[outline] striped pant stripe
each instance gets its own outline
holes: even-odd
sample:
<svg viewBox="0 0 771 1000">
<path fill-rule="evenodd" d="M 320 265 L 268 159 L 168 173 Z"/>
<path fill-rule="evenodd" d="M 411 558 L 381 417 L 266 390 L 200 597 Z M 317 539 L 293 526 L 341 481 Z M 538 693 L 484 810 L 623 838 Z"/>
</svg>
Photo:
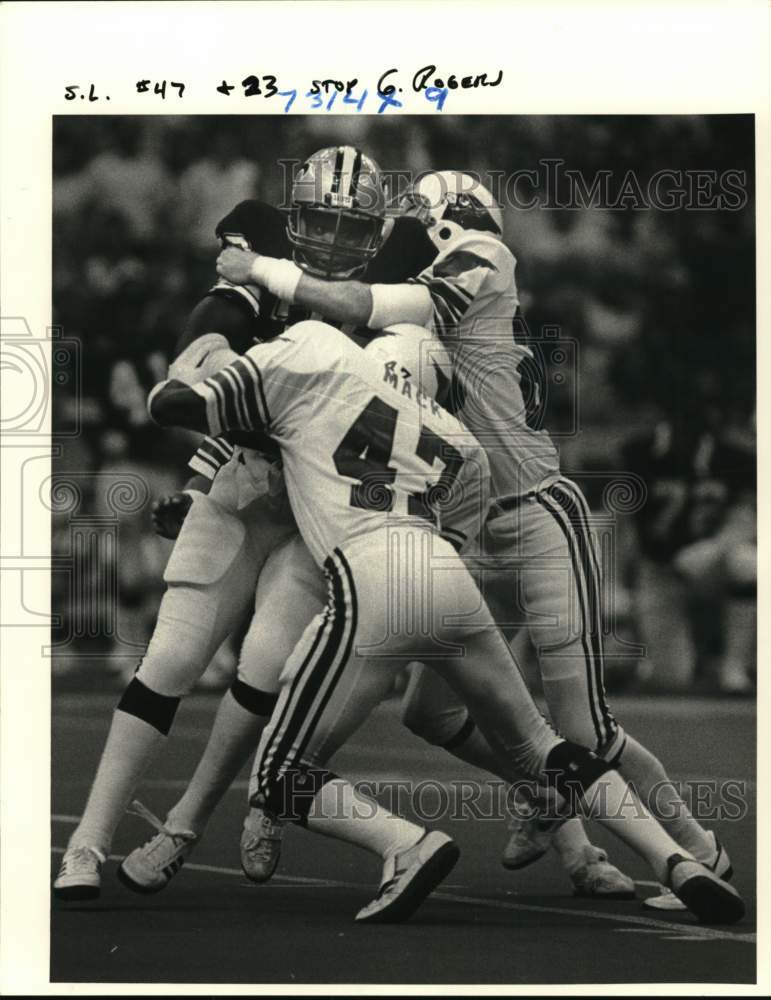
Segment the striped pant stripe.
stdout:
<svg viewBox="0 0 771 1000">
<path fill-rule="evenodd" d="M 597 740 L 597 750 L 610 741 L 616 734 L 616 725 L 606 703 L 603 679 L 603 658 L 601 604 L 601 578 L 589 528 L 588 512 L 579 490 L 571 481 L 563 478 L 543 492 L 537 495 L 538 502 L 555 519 L 568 544 L 582 618 L 581 642 L 584 652 L 590 709 Z"/>
<path fill-rule="evenodd" d="M 357 622 L 357 601 L 350 567 L 342 554 L 337 549 L 327 562 L 326 570 L 330 584 L 330 599 L 321 625 L 306 656 L 293 679 L 280 716 L 265 748 L 259 766 L 259 783 L 262 790 L 266 789 L 286 771 L 300 762 L 349 659 Z"/>
<path fill-rule="evenodd" d="M 578 486 L 567 478 L 563 478 L 559 484 L 563 490 L 567 489 L 571 499 L 576 506 L 577 520 L 580 525 L 580 533 L 584 540 L 584 547 L 589 556 L 594 571 L 587 574 L 592 590 L 595 613 L 596 643 L 598 654 L 599 671 L 596 678 L 597 682 L 598 698 L 609 740 L 616 732 L 617 725 L 608 706 L 604 686 L 604 655 L 602 610 L 603 606 L 602 593 L 602 575 L 596 548 L 592 541 L 590 527 L 591 514 L 586 499 Z"/>
</svg>

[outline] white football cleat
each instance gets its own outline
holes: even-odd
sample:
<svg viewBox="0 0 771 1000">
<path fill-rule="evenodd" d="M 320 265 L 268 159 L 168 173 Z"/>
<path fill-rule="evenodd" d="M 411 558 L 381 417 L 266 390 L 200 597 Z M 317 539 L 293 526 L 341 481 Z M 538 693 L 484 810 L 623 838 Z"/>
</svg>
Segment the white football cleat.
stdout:
<svg viewBox="0 0 771 1000">
<path fill-rule="evenodd" d="M 510 833 L 502 854 L 501 862 L 506 869 L 515 870 L 523 868 L 540 859 L 550 848 L 553 836 L 557 829 L 566 821 L 567 817 L 547 818 L 543 815 L 546 801 L 538 799 L 532 790 L 526 786 L 516 789 L 514 797 L 514 810 L 508 825 Z"/>
<path fill-rule="evenodd" d="M 690 858 L 675 853 L 668 860 L 669 882 L 674 893 L 697 918 L 700 922 L 708 924 L 728 924 L 737 922 L 744 916 L 745 908 L 742 898 L 734 887 L 716 875 L 710 868 Z"/>
<path fill-rule="evenodd" d="M 583 864 L 571 870 L 569 874 L 574 886 L 574 895 L 578 897 L 586 897 L 602 899 L 634 899 L 636 894 L 634 881 L 609 862 L 606 852 L 591 844 L 583 850 Z"/>
<path fill-rule="evenodd" d="M 280 859 L 284 828 L 282 823 L 271 814 L 259 807 L 252 806 L 246 818 L 240 841 L 240 857 L 242 869 L 247 878 L 256 883 L 267 882 L 273 875 Z"/>
<path fill-rule="evenodd" d="M 457 845 L 443 832 L 425 833 L 415 845 L 388 858 L 384 864 L 382 881 L 377 896 L 357 913 L 355 920 L 359 922 L 380 923 L 392 923 L 407 920 L 454 867 L 460 855 Z"/>
<path fill-rule="evenodd" d="M 146 819 L 158 832 L 154 837 L 133 851 L 122 861 L 117 873 L 119 879 L 128 889 L 141 894 L 151 894 L 161 891 L 181 868 L 197 842 L 198 836 L 190 830 L 173 830 L 160 821 L 154 814 L 139 802 L 135 800 L 128 812 Z"/>
<path fill-rule="evenodd" d="M 720 878 L 727 881 L 733 876 L 733 869 L 730 859 L 725 849 L 713 831 L 709 831 L 715 845 L 713 858 L 704 862 L 705 866 L 715 873 Z M 658 895 L 649 897 L 643 901 L 643 906 L 650 909 L 669 912 L 684 912 L 687 908 L 670 889 L 662 887 L 663 891 Z"/>
<path fill-rule="evenodd" d="M 100 894 L 101 868 L 107 858 L 98 848 L 87 846 L 68 847 L 63 857 L 59 872 L 53 884 L 53 892 L 55 897 L 62 900 L 77 901 L 97 898 Z"/>
</svg>

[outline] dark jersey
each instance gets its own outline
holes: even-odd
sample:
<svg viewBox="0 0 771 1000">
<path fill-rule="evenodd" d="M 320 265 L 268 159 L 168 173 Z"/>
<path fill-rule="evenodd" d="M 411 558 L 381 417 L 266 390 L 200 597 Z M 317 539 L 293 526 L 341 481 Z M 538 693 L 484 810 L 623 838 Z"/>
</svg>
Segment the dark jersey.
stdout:
<svg viewBox="0 0 771 1000">
<path fill-rule="evenodd" d="M 398 284 L 416 276 L 431 263 L 437 252 L 424 227 L 418 220 L 410 217 L 400 217 L 395 220 L 393 229 L 378 253 L 369 263 L 360 280 L 369 283 Z M 282 212 L 264 202 L 250 200 L 239 203 L 217 226 L 216 233 L 223 246 L 233 245 L 275 258 L 292 258 L 292 248 L 286 233 L 286 218 Z M 254 286 L 234 286 L 221 278 L 208 294 L 222 295 L 239 304 L 250 321 L 254 341 L 269 341 L 290 325 L 311 317 L 305 308 L 279 301 L 272 293 Z M 354 333 L 352 329 L 344 332 Z"/>
<path fill-rule="evenodd" d="M 684 546 L 711 536 L 720 528 L 730 505 L 745 491 L 755 491 L 755 457 L 750 449 L 707 433 L 688 438 L 678 437 L 671 424 L 662 423 L 653 430 L 628 441 L 623 448 L 625 468 L 641 477 L 647 485 L 647 501 L 635 516 L 641 550 L 648 558 L 661 562 L 668 561 Z"/>
<path fill-rule="evenodd" d="M 289 326 L 309 318 L 324 319 L 301 307 L 283 302 L 267 290 L 253 286 L 235 286 L 220 278 L 193 312 L 184 335 L 178 345 L 177 354 L 199 336 L 216 330 L 227 338 L 233 350 L 241 354 L 257 343 L 272 340 Z M 238 204 L 216 227 L 216 234 L 223 246 L 234 245 L 266 256 L 289 259 L 292 255 L 292 248 L 286 234 L 286 216 L 274 207 L 258 200 L 248 200 Z M 395 220 L 391 233 L 360 279 L 368 283 L 398 284 L 414 277 L 430 264 L 437 252 L 424 227 L 416 218 L 400 217 Z M 234 431 L 216 441 L 206 438 L 189 465 L 196 471 L 211 478 L 221 464 L 233 455 L 233 445 L 253 448 L 270 457 L 278 456 L 278 447 L 262 433 Z M 356 329 L 346 326 L 343 331 L 356 339 Z"/>
</svg>

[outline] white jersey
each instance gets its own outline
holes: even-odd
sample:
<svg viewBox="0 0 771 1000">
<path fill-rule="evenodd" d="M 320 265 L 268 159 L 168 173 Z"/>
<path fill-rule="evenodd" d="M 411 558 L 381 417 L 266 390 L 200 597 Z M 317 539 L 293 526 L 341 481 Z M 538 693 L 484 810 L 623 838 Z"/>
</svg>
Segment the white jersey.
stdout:
<svg viewBox="0 0 771 1000">
<path fill-rule="evenodd" d="M 520 495 L 550 484 L 559 477 L 559 456 L 547 431 L 537 425 L 541 413 L 537 366 L 531 349 L 514 341 L 513 323 L 519 303 L 515 279 L 515 257 L 501 241 L 486 233 L 462 230 L 454 226 L 444 226 L 450 238 L 429 268 L 412 281 L 426 286 L 431 294 L 434 330 L 452 356 L 454 375 L 447 406 L 461 418 L 487 452 L 491 470 L 493 497 Z"/>
<path fill-rule="evenodd" d="M 281 448 L 286 486 L 298 527 L 315 560 L 321 565 L 332 550 L 369 531 L 406 517 L 423 517 L 458 548 L 481 530 L 489 501 L 489 467 L 484 452 L 462 423 L 417 389 L 409 375 L 395 374 L 394 366 L 372 357 L 332 326 L 303 321 L 271 341 L 256 346 L 193 388 L 206 402 L 208 432 L 216 436 L 227 430 L 264 430 Z"/>
</svg>

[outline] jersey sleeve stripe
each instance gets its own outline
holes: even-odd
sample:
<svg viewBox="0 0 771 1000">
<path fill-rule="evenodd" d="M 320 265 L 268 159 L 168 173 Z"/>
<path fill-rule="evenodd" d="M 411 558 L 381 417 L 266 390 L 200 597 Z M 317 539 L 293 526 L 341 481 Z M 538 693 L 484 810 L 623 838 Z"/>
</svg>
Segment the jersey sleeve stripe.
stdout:
<svg viewBox="0 0 771 1000">
<path fill-rule="evenodd" d="M 249 367 L 253 371 L 256 381 L 258 406 L 262 415 L 265 428 L 268 428 L 271 422 L 270 414 L 264 389 L 264 384 L 262 374 L 256 362 L 247 355 L 238 360 Z"/>
<path fill-rule="evenodd" d="M 215 463 L 210 459 L 199 449 L 190 459 L 188 463 L 188 468 L 210 480 L 214 479 L 220 467 L 219 463 Z"/>
<path fill-rule="evenodd" d="M 233 362 L 232 367 L 243 387 L 243 402 L 248 426 L 255 428 L 266 427 L 266 421 L 258 403 L 259 382 L 248 365 L 244 363 L 247 359 L 239 359 Z"/>
<path fill-rule="evenodd" d="M 222 370 L 213 377 L 217 379 L 223 395 L 223 407 L 226 428 L 242 428 L 242 417 L 238 405 L 238 399 L 239 389 L 231 375 L 227 370 Z"/>
<path fill-rule="evenodd" d="M 198 451 L 205 454 L 213 460 L 221 462 L 228 461 L 232 456 L 235 450 L 233 445 L 228 442 L 225 438 L 214 438 L 206 436 L 200 445 Z"/>
<path fill-rule="evenodd" d="M 209 428 L 213 434 L 219 434 L 227 429 L 224 393 L 216 375 L 204 381 L 204 394 L 207 405 L 207 417 Z"/>
<path fill-rule="evenodd" d="M 470 306 L 473 299 L 469 296 L 460 293 L 460 289 L 443 280 L 439 279 L 429 282 L 428 286 L 432 299 L 439 298 L 443 299 L 451 310 L 456 313 L 459 318 L 463 316 Z"/>
<path fill-rule="evenodd" d="M 231 390 L 228 396 L 228 417 L 232 417 L 235 426 L 245 430 L 251 426 L 245 400 L 246 394 L 246 387 L 240 375 L 231 368 L 222 370 L 222 380 L 226 380 Z"/>
</svg>

